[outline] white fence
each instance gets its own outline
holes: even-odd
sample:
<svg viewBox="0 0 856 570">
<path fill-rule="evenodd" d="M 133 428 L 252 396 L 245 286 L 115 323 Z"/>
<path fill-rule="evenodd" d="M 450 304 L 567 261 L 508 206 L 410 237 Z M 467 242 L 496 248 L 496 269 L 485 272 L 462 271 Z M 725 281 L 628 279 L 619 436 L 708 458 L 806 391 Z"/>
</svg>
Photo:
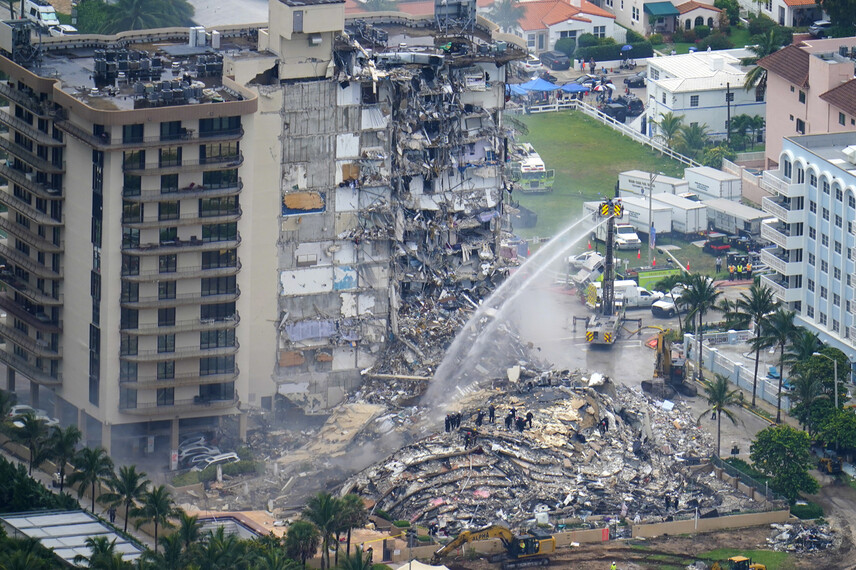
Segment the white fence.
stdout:
<svg viewBox="0 0 856 570">
<path fill-rule="evenodd" d="M 628 126 L 603 113 L 595 107 L 583 101 L 572 99 L 557 100 L 552 102 L 538 105 L 530 105 L 526 107 L 526 112 L 530 114 L 568 110 L 574 110 L 579 111 L 597 120 L 622 134 L 663 154 L 690 167 L 703 166 L 696 161 L 686 156 L 676 152 L 658 140 L 651 138 L 635 129 Z"/>
<path fill-rule="evenodd" d="M 739 387 L 752 393 L 754 373 L 754 362 L 748 366 L 733 361 L 714 347 L 718 344 L 735 344 L 739 342 L 745 342 L 754 335 L 752 331 L 730 331 L 723 333 L 712 333 L 704 335 L 704 345 L 702 351 L 702 363 L 704 368 L 714 373 L 720 374 Z M 763 362 L 759 367 L 759 373 L 756 396 L 776 406 L 778 391 L 778 379 L 771 379 L 766 377 L 767 371 Z M 684 344 L 688 361 L 697 362 L 697 345 L 692 334 L 684 333 Z M 784 387 L 780 406 L 783 411 L 789 410 L 791 405 Z"/>
</svg>

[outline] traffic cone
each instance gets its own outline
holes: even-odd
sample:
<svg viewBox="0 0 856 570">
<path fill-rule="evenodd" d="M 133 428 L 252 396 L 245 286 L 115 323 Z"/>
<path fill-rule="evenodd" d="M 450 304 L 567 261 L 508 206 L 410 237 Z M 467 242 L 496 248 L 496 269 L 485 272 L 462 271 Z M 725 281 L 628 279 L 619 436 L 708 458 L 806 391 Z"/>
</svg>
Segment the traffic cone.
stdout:
<svg viewBox="0 0 856 570">
<path fill-rule="evenodd" d="M 641 259 L 641 249 L 640 249 L 638 250 L 637 251 L 637 260 Z"/>
<path fill-rule="evenodd" d="M 656 258 L 652 258 L 652 266 L 656 266 Z"/>
<path fill-rule="evenodd" d="M 687 266 L 687 271 L 690 271 L 690 264 L 688 261 Z"/>
<path fill-rule="evenodd" d="M 588 244 L 588 249 L 591 250 L 592 248 L 591 242 L 589 239 Z"/>
</svg>

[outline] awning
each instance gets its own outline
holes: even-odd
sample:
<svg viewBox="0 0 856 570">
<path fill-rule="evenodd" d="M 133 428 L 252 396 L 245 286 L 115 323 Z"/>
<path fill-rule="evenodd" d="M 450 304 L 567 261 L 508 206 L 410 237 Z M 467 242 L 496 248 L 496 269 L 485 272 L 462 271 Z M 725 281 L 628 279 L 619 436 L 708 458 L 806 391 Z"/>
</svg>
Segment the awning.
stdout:
<svg viewBox="0 0 856 570">
<path fill-rule="evenodd" d="M 517 84 L 506 84 L 506 91 L 513 95 L 526 95 L 528 92 Z"/>
<path fill-rule="evenodd" d="M 520 87 L 528 91 L 536 91 L 540 92 L 553 91 L 558 90 L 560 87 L 545 80 L 541 78 L 537 78 L 528 82 L 521 84 Z"/>
<path fill-rule="evenodd" d="M 560 88 L 564 91 L 570 93 L 574 93 L 585 92 L 589 91 L 589 87 L 573 82 L 564 85 Z"/>
<path fill-rule="evenodd" d="M 653 2 L 644 4 L 644 12 L 655 17 L 678 16 L 680 13 L 671 2 Z"/>
</svg>

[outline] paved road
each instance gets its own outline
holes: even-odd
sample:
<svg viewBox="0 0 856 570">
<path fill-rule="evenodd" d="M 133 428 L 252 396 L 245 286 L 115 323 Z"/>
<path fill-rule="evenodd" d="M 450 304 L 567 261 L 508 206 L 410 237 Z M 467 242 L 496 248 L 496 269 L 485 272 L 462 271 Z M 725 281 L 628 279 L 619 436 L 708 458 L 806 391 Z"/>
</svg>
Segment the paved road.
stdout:
<svg viewBox="0 0 856 570">
<path fill-rule="evenodd" d="M 267 22 L 269 18 L 268 5 L 268 0 L 189 0 L 190 4 L 194 6 L 195 10 L 194 20 L 201 26 L 210 27 L 231 24 L 250 24 Z"/>
</svg>

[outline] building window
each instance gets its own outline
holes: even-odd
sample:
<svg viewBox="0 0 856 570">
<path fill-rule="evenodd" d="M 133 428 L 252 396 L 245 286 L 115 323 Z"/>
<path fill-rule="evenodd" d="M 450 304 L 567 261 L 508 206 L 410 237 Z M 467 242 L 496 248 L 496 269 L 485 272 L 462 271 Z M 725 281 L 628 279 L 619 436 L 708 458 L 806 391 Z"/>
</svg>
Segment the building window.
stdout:
<svg viewBox="0 0 856 570">
<path fill-rule="evenodd" d="M 796 169 L 796 183 L 799 184 L 803 184 L 805 181 L 805 174 L 803 168 L 798 166 Z"/>
<path fill-rule="evenodd" d="M 212 224 L 202 225 L 202 240 L 204 243 L 225 241 L 233 241 L 237 239 L 237 223 Z"/>
<path fill-rule="evenodd" d="M 235 314 L 235 305 L 234 301 L 229 303 L 209 304 L 201 305 L 200 310 L 200 319 L 204 321 L 218 321 L 229 320 L 233 318 Z"/>
<path fill-rule="evenodd" d="M 835 215 L 835 226 L 840 228 L 843 224 L 843 220 L 841 216 L 839 215 Z"/>
<path fill-rule="evenodd" d="M 836 293 L 834 293 L 833 296 L 833 305 L 836 306 L 840 306 L 841 302 L 840 295 Z"/>
<path fill-rule="evenodd" d="M 666 92 L 664 91 L 661 96 L 662 104 L 665 105 L 666 103 Z"/>
<path fill-rule="evenodd" d="M 124 330 L 125 329 L 138 329 L 138 311 L 134 309 L 120 308 L 120 328 Z"/>
<path fill-rule="evenodd" d="M 166 221 L 179 219 L 180 215 L 180 201 L 175 201 L 173 202 L 159 202 L 158 207 L 158 217 L 159 221 Z"/>
<path fill-rule="evenodd" d="M 792 177 L 792 164 L 789 160 L 785 159 L 782 164 L 783 168 L 783 174 L 786 179 L 790 180 Z"/>
<path fill-rule="evenodd" d="M 542 51 L 546 49 L 546 34 L 542 33 L 538 33 L 537 36 L 538 51 Z"/>
<path fill-rule="evenodd" d="M 138 370 L 137 363 L 134 362 L 120 361 L 120 381 L 136 381 L 137 379 Z M 137 354 L 135 352 L 131 354 Z"/>
<path fill-rule="evenodd" d="M 164 194 L 176 192 L 178 191 L 178 174 L 170 174 L 168 175 L 161 175 L 161 193 Z"/>
<path fill-rule="evenodd" d="M 121 276 L 134 276 L 139 275 L 140 258 L 137 256 L 122 254 L 122 261 Z"/>
<path fill-rule="evenodd" d="M 828 247 L 829 243 L 829 238 L 827 235 L 823 235 L 822 234 L 821 239 L 822 246 L 827 247 Z"/>
<path fill-rule="evenodd" d="M 203 172 L 203 186 L 207 189 L 215 189 L 235 187 L 238 185 L 238 173 L 237 169 L 230 169 L 232 170 L 213 171 Z"/>
<path fill-rule="evenodd" d="M 825 286 L 821 286 L 820 289 L 820 296 L 822 299 L 826 299 L 828 295 L 828 291 L 826 287 Z"/>
<path fill-rule="evenodd" d="M 834 250 L 836 254 L 841 254 L 842 249 L 842 245 L 841 242 L 837 241 L 835 241 L 834 246 Z"/>
<path fill-rule="evenodd" d="M 159 232 L 159 241 L 160 245 L 174 245 L 177 240 L 177 227 L 168 227 L 164 228 L 161 228 Z"/>
<path fill-rule="evenodd" d="M 226 330 L 204 331 L 200 332 L 200 348 L 205 349 L 227 347 L 235 347 L 235 329 L 227 329 Z"/>
<path fill-rule="evenodd" d="M 158 300 L 168 300 L 176 298 L 176 281 L 159 281 L 158 284 Z"/>
<path fill-rule="evenodd" d="M 177 256 L 178 255 L 174 254 L 159 256 L 159 273 L 173 273 L 177 271 Z"/>
<path fill-rule="evenodd" d="M 128 151 L 123 153 L 123 168 L 127 170 L 134 169 L 141 169 L 145 168 L 145 151 L 141 150 L 136 151 Z"/>
<path fill-rule="evenodd" d="M 819 320 L 820 324 L 825 326 L 827 323 L 827 316 L 825 313 L 821 313 L 819 316 Z"/>
<path fill-rule="evenodd" d="M 840 325 L 838 320 L 833 319 L 832 324 L 832 328 L 833 332 L 839 332 Z"/>
<path fill-rule="evenodd" d="M 698 107 L 699 105 L 699 96 L 697 95 L 692 95 L 690 98 L 690 106 L 693 107 Z"/>
<path fill-rule="evenodd" d="M 222 356 L 220 357 L 209 357 L 200 359 L 200 376 L 214 375 L 216 374 L 233 373 L 235 370 L 234 356 Z"/>
<path fill-rule="evenodd" d="M 606 26 L 594 26 L 593 29 L 593 35 L 594 35 L 599 38 L 605 38 L 606 36 Z"/>
<path fill-rule="evenodd" d="M 632 14 L 632 20 L 635 21 L 639 21 L 640 12 L 638 8 L 634 5 L 631 10 Z"/>
<path fill-rule="evenodd" d="M 158 335 L 158 353 L 171 353 L 175 352 L 175 334 L 167 334 L 163 335 Z"/>
<path fill-rule="evenodd" d="M 763 102 L 766 91 L 767 90 L 761 89 L 756 89 L 755 92 L 755 101 L 758 102 Z"/>
<path fill-rule="evenodd" d="M 226 135 L 231 134 L 238 134 L 241 129 L 240 115 L 239 116 L 223 117 L 199 119 L 199 137 Z"/>
<path fill-rule="evenodd" d="M 182 147 L 169 147 L 165 148 L 159 149 L 159 167 L 167 167 L 180 166 L 182 163 Z"/>
<path fill-rule="evenodd" d="M 822 211 L 822 216 L 823 220 L 829 220 L 829 216 L 830 214 L 828 209 L 827 208 L 823 208 Z"/>
<path fill-rule="evenodd" d="M 199 150 L 200 156 L 200 163 L 205 164 L 205 163 L 222 162 L 237 160 L 239 156 L 239 142 L 231 142 L 217 144 L 201 145 Z"/>
<path fill-rule="evenodd" d="M 225 276 L 227 277 L 203 278 L 201 281 L 201 296 L 206 296 L 226 294 L 235 294 L 237 289 L 235 276 Z"/>
<path fill-rule="evenodd" d="M 175 378 L 175 361 L 163 361 L 157 363 L 157 380 L 167 380 Z"/>
<path fill-rule="evenodd" d="M 561 31 L 559 35 L 560 35 L 560 38 L 567 38 L 576 39 L 577 35 L 577 30 L 572 30 L 566 31 L 568 30 L 564 31 Z"/>
<path fill-rule="evenodd" d="M 236 250 L 220 250 L 218 251 L 207 251 L 202 253 L 202 270 L 217 268 L 237 267 L 237 254 Z"/>
<path fill-rule="evenodd" d="M 134 303 L 139 301 L 139 283 L 135 282 L 121 281 L 121 287 L 120 302 L 127 303 Z"/>
<path fill-rule="evenodd" d="M 120 335 L 120 356 L 138 355 L 138 337 L 133 335 Z M 120 376 L 122 372 L 120 369 Z M 134 370 L 135 374 L 136 370 Z"/>
<path fill-rule="evenodd" d="M 527 47 L 531 50 L 535 50 L 536 44 L 535 34 L 527 34 Z"/>
<path fill-rule="evenodd" d="M 823 179 L 822 184 L 822 189 L 823 193 L 828 195 L 830 192 L 830 185 L 828 181 Z"/>
<path fill-rule="evenodd" d="M 157 406 L 170 406 L 174 405 L 174 388 L 161 388 L 157 390 Z"/>
<path fill-rule="evenodd" d="M 816 213 L 817 211 L 817 203 L 814 201 L 810 201 L 809 205 L 810 207 L 809 208 L 811 213 Z"/>
<path fill-rule="evenodd" d="M 845 125 L 846 123 L 846 117 L 844 113 L 840 112 L 839 111 L 838 120 L 839 124 L 841 125 Z"/>
<path fill-rule="evenodd" d="M 804 91 L 800 90 L 798 95 L 798 99 L 800 103 L 805 104 L 806 100 L 806 96 Z"/>
<path fill-rule="evenodd" d="M 807 281 L 807 285 L 808 291 L 813 292 L 815 291 L 815 283 L 812 279 L 808 279 Z"/>
<path fill-rule="evenodd" d="M 235 215 L 238 211 L 238 196 L 232 196 L 230 197 L 214 198 L 200 199 L 198 207 L 199 217 L 204 217 L 228 215 Z"/>
<path fill-rule="evenodd" d="M 805 122 L 801 119 L 797 118 L 796 121 L 796 132 L 799 134 L 805 134 Z"/>
<path fill-rule="evenodd" d="M 158 309 L 158 327 L 166 327 L 175 326 L 175 319 L 176 309 L 173 307 L 167 308 Z"/>
<path fill-rule="evenodd" d="M 835 197 L 836 195 L 836 200 L 840 202 L 843 201 L 843 192 L 841 188 L 837 187 L 836 186 Z"/>
<path fill-rule="evenodd" d="M 142 124 L 123 125 L 123 143 L 139 143 L 143 142 L 144 125 Z"/>
<path fill-rule="evenodd" d="M 809 253 L 808 256 L 808 263 L 810 266 L 814 266 L 816 261 L 816 258 L 814 254 L 813 253 Z"/>
<path fill-rule="evenodd" d="M 808 306 L 807 309 L 807 316 L 810 318 L 814 318 L 814 309 L 812 306 Z"/>
<path fill-rule="evenodd" d="M 827 261 L 823 260 L 821 260 L 821 272 L 826 273 L 828 273 L 828 265 Z"/>
<path fill-rule="evenodd" d="M 186 133 L 186 129 L 182 129 L 181 125 L 181 121 L 172 121 L 168 122 L 162 122 L 160 125 L 160 141 L 172 141 L 181 139 Z"/>
<path fill-rule="evenodd" d="M 840 268 L 834 266 L 833 271 L 833 278 L 840 281 L 841 277 L 841 272 Z"/>
</svg>

